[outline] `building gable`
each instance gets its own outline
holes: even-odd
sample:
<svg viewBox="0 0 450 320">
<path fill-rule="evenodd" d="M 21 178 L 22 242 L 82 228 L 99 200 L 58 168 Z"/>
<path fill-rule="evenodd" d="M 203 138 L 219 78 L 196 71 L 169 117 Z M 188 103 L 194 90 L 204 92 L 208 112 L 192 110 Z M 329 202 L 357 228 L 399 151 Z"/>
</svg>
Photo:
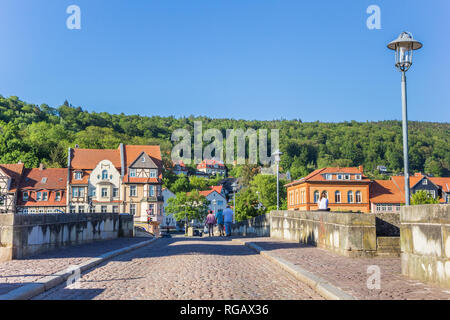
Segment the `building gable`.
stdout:
<svg viewBox="0 0 450 320">
<path fill-rule="evenodd" d="M 151 157 L 144 152 L 142 152 L 131 164 L 129 167 L 130 168 L 137 169 L 141 168 L 150 169 L 158 169 L 158 167 L 155 163 Z"/>
</svg>

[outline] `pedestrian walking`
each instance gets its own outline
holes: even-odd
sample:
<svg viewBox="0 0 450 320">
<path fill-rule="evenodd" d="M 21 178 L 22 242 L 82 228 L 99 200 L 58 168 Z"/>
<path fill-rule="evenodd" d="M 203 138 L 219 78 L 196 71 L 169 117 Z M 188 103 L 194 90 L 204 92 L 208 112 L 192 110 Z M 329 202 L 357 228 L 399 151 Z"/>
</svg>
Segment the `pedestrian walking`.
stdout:
<svg viewBox="0 0 450 320">
<path fill-rule="evenodd" d="M 215 216 L 219 231 L 220 236 L 224 236 L 224 216 L 222 211 L 218 211 Z"/>
<path fill-rule="evenodd" d="M 205 226 L 206 225 L 208 229 L 209 236 L 210 238 L 213 234 L 213 230 L 215 223 L 216 225 L 216 220 L 214 215 L 212 211 L 210 209 L 206 218 Z"/>
<path fill-rule="evenodd" d="M 234 212 L 233 211 L 228 204 L 227 206 L 223 213 L 224 217 L 224 221 L 225 227 L 226 237 L 231 236 L 231 227 L 232 225 Z"/>
</svg>

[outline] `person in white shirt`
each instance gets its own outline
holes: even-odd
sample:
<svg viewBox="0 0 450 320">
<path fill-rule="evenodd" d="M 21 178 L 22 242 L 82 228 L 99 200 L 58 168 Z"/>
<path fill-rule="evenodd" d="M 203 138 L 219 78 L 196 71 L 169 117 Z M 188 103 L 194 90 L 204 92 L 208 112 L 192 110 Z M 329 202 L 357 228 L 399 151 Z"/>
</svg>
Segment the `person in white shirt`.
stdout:
<svg viewBox="0 0 450 320">
<path fill-rule="evenodd" d="M 326 190 L 325 192 L 324 190 L 321 194 L 319 201 L 319 211 L 330 211 L 330 209 L 328 207 L 328 202 Z"/>
</svg>

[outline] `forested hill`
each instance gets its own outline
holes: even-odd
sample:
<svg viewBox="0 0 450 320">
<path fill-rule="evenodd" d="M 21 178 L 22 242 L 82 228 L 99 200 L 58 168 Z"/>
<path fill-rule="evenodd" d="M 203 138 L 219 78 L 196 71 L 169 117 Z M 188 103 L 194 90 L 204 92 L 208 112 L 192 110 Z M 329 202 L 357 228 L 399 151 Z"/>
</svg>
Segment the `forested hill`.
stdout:
<svg viewBox="0 0 450 320">
<path fill-rule="evenodd" d="M 324 123 L 319 122 L 303 123 L 299 120 L 253 121 L 226 119 L 214 119 L 203 117 L 186 117 L 182 118 L 154 116 L 150 117 L 131 115 L 88 112 L 79 107 L 72 107 L 67 101 L 59 108 L 52 108 L 45 104 L 38 106 L 21 101 L 16 97 L 4 98 L 0 95 L 0 163 L 15 163 L 21 160 L 28 167 L 38 166 L 40 162 L 56 167 L 66 167 L 67 148 L 76 144 L 83 148 L 117 148 L 119 143 L 134 144 L 160 144 L 164 155 L 168 160 L 172 146 L 170 139 L 173 130 L 180 128 L 186 128 L 193 132 L 193 121 L 202 121 L 203 129 L 214 128 L 221 129 L 225 136 L 226 129 L 240 128 L 269 129 L 279 128 L 280 132 L 280 146 L 283 153 L 281 167 L 284 172 L 289 170 L 293 178 L 301 177 L 318 167 L 331 166 L 351 166 L 364 165 L 366 172 L 375 172 L 377 165 L 386 165 L 391 172 L 400 172 L 403 166 L 401 121 Z M 410 169 L 442 176 L 448 176 L 450 172 L 450 123 L 410 122 L 409 126 L 410 158 Z"/>
</svg>

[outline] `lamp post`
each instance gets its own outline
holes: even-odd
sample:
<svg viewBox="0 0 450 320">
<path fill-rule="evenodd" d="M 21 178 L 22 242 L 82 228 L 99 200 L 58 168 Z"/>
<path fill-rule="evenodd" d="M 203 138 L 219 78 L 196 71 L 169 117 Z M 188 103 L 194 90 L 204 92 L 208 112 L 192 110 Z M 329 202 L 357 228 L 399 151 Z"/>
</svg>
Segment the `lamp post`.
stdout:
<svg viewBox="0 0 450 320">
<path fill-rule="evenodd" d="M 397 39 L 391 42 L 387 46 L 388 48 L 395 51 L 395 66 L 402 74 L 401 82 L 402 96 L 402 118 L 403 140 L 404 173 L 405 181 L 405 203 L 408 207 L 410 204 L 409 174 L 408 147 L 408 134 L 407 111 L 406 79 L 406 73 L 412 64 L 412 59 L 413 51 L 421 48 L 423 44 L 413 39 L 412 33 L 406 32 L 402 32 Z"/>
<path fill-rule="evenodd" d="M 276 150 L 272 155 L 276 164 L 277 170 L 277 212 L 279 209 L 279 169 L 280 155 L 283 153 L 278 150 Z"/>
<path fill-rule="evenodd" d="M 236 201 L 235 197 L 237 189 L 237 185 L 235 181 L 231 186 L 232 186 L 233 192 L 233 207 L 234 211 L 233 218 L 233 225 L 235 222 L 236 208 L 235 199 Z"/>
</svg>

